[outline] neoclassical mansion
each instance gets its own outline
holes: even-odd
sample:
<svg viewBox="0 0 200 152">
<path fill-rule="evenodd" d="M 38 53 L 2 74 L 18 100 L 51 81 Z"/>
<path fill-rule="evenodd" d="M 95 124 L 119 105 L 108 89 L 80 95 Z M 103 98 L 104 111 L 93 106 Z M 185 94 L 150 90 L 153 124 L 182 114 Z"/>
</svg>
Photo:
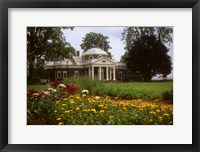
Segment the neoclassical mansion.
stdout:
<svg viewBox="0 0 200 152">
<path fill-rule="evenodd" d="M 96 78 L 103 81 L 116 81 L 116 80 L 120 81 L 122 78 L 124 73 L 125 67 L 124 63 L 119 62 L 115 62 L 115 60 L 109 58 L 107 52 L 104 51 L 98 48 L 93 48 L 91 49 L 90 49 L 85 52 L 80 56 L 80 51 L 77 51 L 77 53 L 76 57 L 74 57 L 76 64 L 73 64 L 70 60 L 66 59 L 65 59 L 61 61 L 47 61 L 44 66 L 46 77 L 48 79 L 51 81 L 60 81 L 66 78 L 71 77 L 87 76 L 94 80 Z"/>
</svg>

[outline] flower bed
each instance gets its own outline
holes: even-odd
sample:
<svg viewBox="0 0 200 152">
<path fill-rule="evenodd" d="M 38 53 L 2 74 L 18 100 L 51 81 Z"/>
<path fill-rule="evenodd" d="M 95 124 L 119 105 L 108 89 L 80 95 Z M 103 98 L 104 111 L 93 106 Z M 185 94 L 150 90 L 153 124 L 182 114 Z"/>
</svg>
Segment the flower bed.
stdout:
<svg viewBox="0 0 200 152">
<path fill-rule="evenodd" d="M 147 103 L 143 104 L 142 99 L 129 100 L 125 102 L 122 101 L 117 97 L 111 100 L 110 96 L 91 96 L 87 90 L 83 90 L 82 93 L 77 93 L 76 89 L 79 85 L 67 85 L 54 83 L 50 86 L 53 88 L 49 88 L 41 92 L 38 92 L 32 89 L 28 93 L 28 108 L 27 112 L 28 118 L 28 124 L 33 124 L 31 120 L 41 120 L 41 121 L 51 125 L 169 125 L 173 124 L 173 108 L 165 106 L 163 108 L 156 99 L 153 104 Z"/>
</svg>

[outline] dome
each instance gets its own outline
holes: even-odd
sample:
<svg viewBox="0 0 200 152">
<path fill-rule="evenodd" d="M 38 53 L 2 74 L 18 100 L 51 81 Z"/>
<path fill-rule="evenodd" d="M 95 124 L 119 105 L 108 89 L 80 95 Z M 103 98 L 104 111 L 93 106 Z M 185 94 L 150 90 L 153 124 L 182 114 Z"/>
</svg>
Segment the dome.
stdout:
<svg viewBox="0 0 200 152">
<path fill-rule="evenodd" d="M 108 55 L 107 52 L 106 52 L 99 48 L 92 48 L 83 53 L 83 56 L 88 55 Z"/>
</svg>

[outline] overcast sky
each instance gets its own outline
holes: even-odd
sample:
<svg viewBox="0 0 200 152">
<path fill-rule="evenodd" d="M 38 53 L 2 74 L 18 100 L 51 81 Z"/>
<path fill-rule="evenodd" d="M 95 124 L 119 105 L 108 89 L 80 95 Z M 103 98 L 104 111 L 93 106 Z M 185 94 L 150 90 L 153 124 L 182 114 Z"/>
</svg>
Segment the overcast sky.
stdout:
<svg viewBox="0 0 200 152">
<path fill-rule="evenodd" d="M 66 41 L 70 43 L 75 49 L 80 51 L 80 55 L 81 53 L 82 55 L 83 51 L 80 46 L 80 45 L 82 42 L 83 36 L 84 38 L 86 34 L 92 32 L 100 33 L 104 35 L 109 37 L 109 45 L 113 48 L 108 51 L 111 52 L 112 55 L 114 60 L 116 61 L 120 61 L 121 56 L 124 55 L 125 50 L 124 49 L 124 43 L 125 42 L 121 41 L 123 29 L 125 27 L 75 27 L 72 31 L 70 30 L 64 30 L 64 36 L 66 37 Z M 170 45 L 168 46 L 169 50 L 170 50 L 168 54 L 172 57 L 172 63 L 173 61 L 173 45 Z M 171 75 L 170 77 L 172 77 Z"/>
</svg>

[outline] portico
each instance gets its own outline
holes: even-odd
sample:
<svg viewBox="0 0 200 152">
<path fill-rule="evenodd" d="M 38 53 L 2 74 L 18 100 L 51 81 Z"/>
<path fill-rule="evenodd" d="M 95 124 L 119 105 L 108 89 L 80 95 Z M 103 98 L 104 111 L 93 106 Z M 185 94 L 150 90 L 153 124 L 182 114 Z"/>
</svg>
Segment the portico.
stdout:
<svg viewBox="0 0 200 152">
<path fill-rule="evenodd" d="M 114 65 L 106 65 L 108 66 L 102 65 L 92 65 L 86 69 L 88 69 L 88 75 L 93 81 L 95 77 L 99 79 L 100 80 L 106 80 L 106 81 L 110 80 L 114 80 L 114 81 L 116 80 L 116 76 L 115 67 Z"/>
</svg>

